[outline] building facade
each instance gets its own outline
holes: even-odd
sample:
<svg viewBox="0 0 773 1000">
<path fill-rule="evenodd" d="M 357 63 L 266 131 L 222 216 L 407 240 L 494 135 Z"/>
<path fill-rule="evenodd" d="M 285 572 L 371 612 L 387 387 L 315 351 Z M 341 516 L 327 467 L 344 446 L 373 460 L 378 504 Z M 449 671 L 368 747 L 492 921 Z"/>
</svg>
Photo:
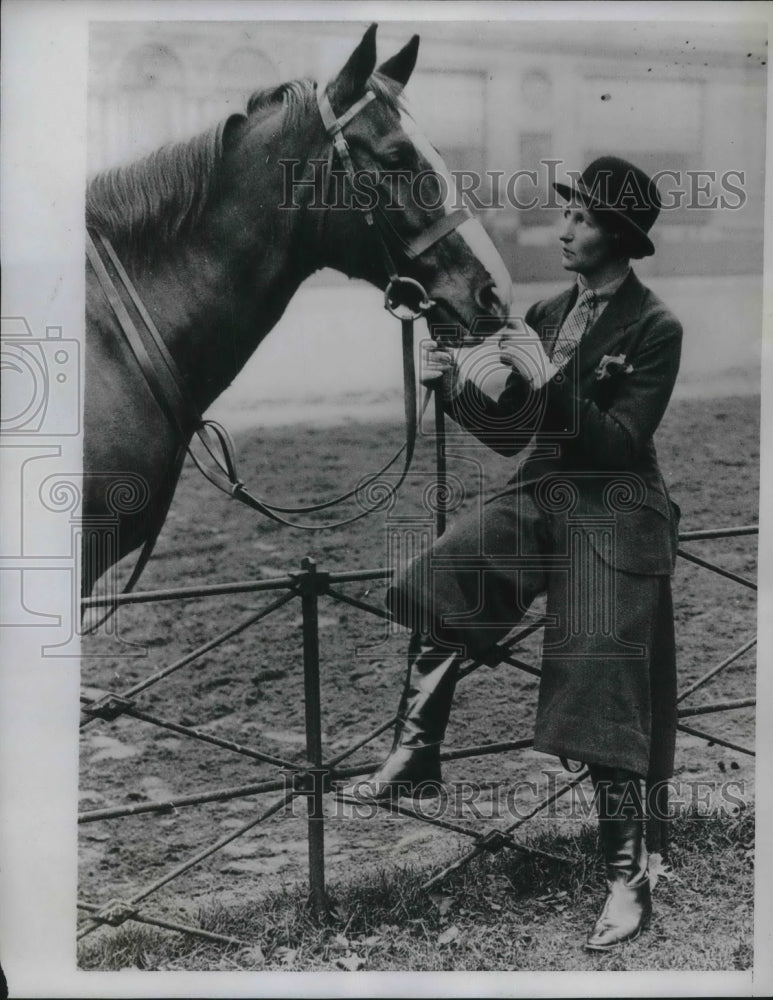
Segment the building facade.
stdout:
<svg viewBox="0 0 773 1000">
<path fill-rule="evenodd" d="M 654 235 L 658 253 L 644 268 L 646 274 L 704 274 L 759 273 L 762 267 L 767 59 L 766 26 L 619 22 L 456 22 L 412 24 L 390 21 L 379 26 L 379 51 L 386 59 L 416 31 L 422 36 L 420 57 L 406 93 L 419 121 L 473 198 L 473 202 L 518 281 L 551 279 L 562 274 L 555 250 L 556 203 L 550 183 L 570 169 L 578 170 L 603 151 L 624 156 L 658 177 L 665 206 Z M 324 82 L 342 65 L 364 30 L 362 25 L 324 22 L 136 22 L 92 22 L 89 58 L 88 156 L 90 173 L 141 156 L 165 142 L 188 138 L 230 113 L 244 110 L 248 96 L 257 89 L 306 75 Z"/>
</svg>

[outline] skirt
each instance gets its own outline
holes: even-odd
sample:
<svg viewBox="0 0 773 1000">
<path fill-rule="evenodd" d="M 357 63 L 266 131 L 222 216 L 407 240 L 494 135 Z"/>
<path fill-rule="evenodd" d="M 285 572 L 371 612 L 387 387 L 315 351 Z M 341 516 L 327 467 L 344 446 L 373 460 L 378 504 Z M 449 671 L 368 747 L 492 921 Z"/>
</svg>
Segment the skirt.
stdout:
<svg viewBox="0 0 773 1000">
<path fill-rule="evenodd" d="M 455 646 L 465 657 L 482 658 L 521 621 L 535 598 L 546 592 L 548 624 L 544 632 L 541 676 L 534 739 L 535 749 L 572 760 L 623 768 L 657 781 L 672 777 L 676 729 L 676 664 L 670 577 L 617 571 L 588 545 L 569 553 L 555 539 L 566 539 L 566 525 L 537 506 L 528 488 L 497 496 L 478 511 L 462 516 L 426 552 L 411 561 L 397 577 L 386 597 L 393 618 L 437 644 Z"/>
</svg>

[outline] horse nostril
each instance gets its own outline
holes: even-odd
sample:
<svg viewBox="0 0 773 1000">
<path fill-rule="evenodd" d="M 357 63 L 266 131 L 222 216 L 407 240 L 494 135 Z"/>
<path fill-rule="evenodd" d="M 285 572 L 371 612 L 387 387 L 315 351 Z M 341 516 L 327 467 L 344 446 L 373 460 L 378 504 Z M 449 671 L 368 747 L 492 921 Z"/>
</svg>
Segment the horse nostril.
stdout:
<svg viewBox="0 0 773 1000">
<path fill-rule="evenodd" d="M 494 283 L 489 283 L 478 290 L 475 294 L 475 300 L 477 305 L 488 313 L 496 315 L 504 315 L 505 311 L 504 305 L 498 294 L 496 287 Z"/>
</svg>

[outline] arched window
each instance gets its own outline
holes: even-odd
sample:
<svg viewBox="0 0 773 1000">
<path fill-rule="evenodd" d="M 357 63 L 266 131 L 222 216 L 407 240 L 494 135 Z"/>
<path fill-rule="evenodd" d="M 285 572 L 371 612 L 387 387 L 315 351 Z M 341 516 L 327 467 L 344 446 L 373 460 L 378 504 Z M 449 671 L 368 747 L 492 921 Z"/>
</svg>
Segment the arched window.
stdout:
<svg viewBox="0 0 773 1000">
<path fill-rule="evenodd" d="M 278 70 L 274 62 L 258 49 L 247 47 L 240 47 L 227 53 L 220 63 L 216 78 L 216 84 L 229 106 L 229 110 L 243 110 L 247 98 L 255 91 L 281 82 Z"/>
<path fill-rule="evenodd" d="M 122 126 L 119 141 L 121 155 L 138 155 L 152 150 L 164 143 L 185 137 L 190 132 L 184 106 L 184 69 L 181 61 L 167 45 L 146 43 L 128 52 L 120 68 L 118 88 Z"/>
<path fill-rule="evenodd" d="M 181 87 L 183 82 L 183 68 L 177 56 L 165 45 L 149 43 L 132 50 L 126 56 L 120 74 L 122 88 L 162 91 Z"/>
</svg>

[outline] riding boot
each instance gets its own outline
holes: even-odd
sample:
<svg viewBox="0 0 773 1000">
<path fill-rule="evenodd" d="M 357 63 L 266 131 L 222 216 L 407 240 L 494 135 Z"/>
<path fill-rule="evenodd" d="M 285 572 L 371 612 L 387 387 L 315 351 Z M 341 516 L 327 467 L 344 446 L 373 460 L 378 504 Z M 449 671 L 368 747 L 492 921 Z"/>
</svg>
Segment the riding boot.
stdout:
<svg viewBox="0 0 773 1000">
<path fill-rule="evenodd" d="M 596 791 L 599 817 L 599 839 L 606 866 L 607 892 L 602 910 L 585 945 L 586 949 L 594 951 L 608 951 L 623 942 L 636 938 L 648 923 L 651 913 L 651 901 L 647 851 L 644 836 L 644 814 L 639 776 L 620 769 L 592 765 L 591 774 Z"/>
<path fill-rule="evenodd" d="M 440 750 L 449 718 L 461 659 L 460 653 L 444 651 L 434 646 L 415 644 L 398 712 L 398 718 L 391 752 L 377 772 L 358 786 L 357 794 L 361 797 L 381 799 L 406 795 L 436 795 L 441 781 Z"/>
</svg>

